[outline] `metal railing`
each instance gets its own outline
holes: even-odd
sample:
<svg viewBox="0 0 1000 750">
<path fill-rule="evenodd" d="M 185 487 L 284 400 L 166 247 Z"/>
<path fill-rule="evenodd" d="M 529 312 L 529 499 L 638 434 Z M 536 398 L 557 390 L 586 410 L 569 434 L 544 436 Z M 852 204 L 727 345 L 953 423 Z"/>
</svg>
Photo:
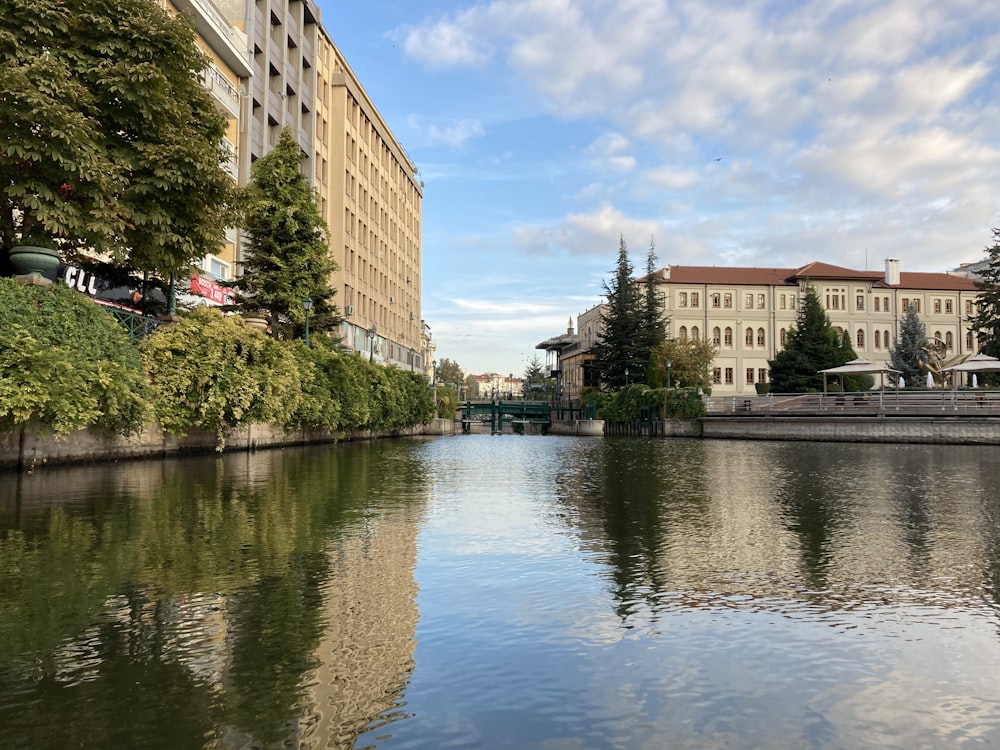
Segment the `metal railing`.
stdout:
<svg viewBox="0 0 1000 750">
<path fill-rule="evenodd" d="M 160 319 L 144 316 L 134 312 L 117 307 L 106 305 L 104 307 L 126 330 L 131 340 L 136 340 L 148 334 L 161 324 Z"/>
<path fill-rule="evenodd" d="M 827 415 L 833 416 L 876 415 L 926 416 L 947 414 L 969 416 L 1000 416 L 1000 392 L 982 389 L 965 389 L 955 390 L 947 389 L 908 392 L 891 390 L 844 393 L 774 394 L 761 395 L 705 397 L 706 415 L 766 416 Z"/>
</svg>

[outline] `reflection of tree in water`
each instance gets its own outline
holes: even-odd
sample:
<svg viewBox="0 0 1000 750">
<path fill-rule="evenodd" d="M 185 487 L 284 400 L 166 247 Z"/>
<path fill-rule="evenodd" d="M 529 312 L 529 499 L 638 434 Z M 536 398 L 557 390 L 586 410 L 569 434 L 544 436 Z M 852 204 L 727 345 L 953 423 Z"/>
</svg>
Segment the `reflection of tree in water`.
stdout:
<svg viewBox="0 0 1000 750">
<path fill-rule="evenodd" d="M 617 599 L 616 613 L 624 622 L 634 613 L 639 602 L 655 612 L 659 595 L 670 589 L 670 572 L 665 567 L 666 552 L 678 516 L 697 526 L 707 504 L 704 465 L 704 444 L 697 440 L 679 440 L 661 441 L 607 438 L 603 440 L 599 448 L 569 457 L 559 480 L 564 501 L 579 518 L 584 531 L 595 535 L 601 548 L 606 550 L 613 583 L 612 594 Z"/>
<path fill-rule="evenodd" d="M 81 476 L 88 476 L 100 490 L 86 505 L 75 504 L 70 515 L 54 505 L 25 503 L 0 532 L 0 723 L 4 747 L 131 747 L 146 743 L 171 748 L 201 746 L 212 734 L 211 727 L 268 743 L 290 738 L 297 730 L 300 681 L 314 664 L 313 654 L 322 634 L 321 589 L 328 573 L 327 543 L 367 514 L 368 499 L 408 483 L 400 504 L 424 498 L 421 467 L 399 458 L 400 447 L 380 446 L 371 450 L 335 449 L 269 452 L 177 461 L 172 466 L 136 464 L 130 484 L 113 478 L 121 467 L 61 475 L 79 498 Z M 82 741 L 70 727 L 102 726 Z"/>
</svg>

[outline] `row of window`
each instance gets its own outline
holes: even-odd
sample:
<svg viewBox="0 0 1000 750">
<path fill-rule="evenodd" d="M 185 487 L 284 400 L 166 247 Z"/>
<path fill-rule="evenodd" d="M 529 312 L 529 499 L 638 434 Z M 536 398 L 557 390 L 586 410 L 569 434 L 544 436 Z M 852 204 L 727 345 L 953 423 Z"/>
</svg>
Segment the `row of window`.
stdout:
<svg viewBox="0 0 1000 750">
<path fill-rule="evenodd" d="M 846 289 L 832 289 L 825 289 L 824 301 L 826 310 L 841 311 L 848 310 Z M 710 306 L 715 309 L 733 309 L 734 297 L 733 293 L 709 293 Z M 679 291 L 677 295 L 677 308 L 700 308 L 700 293 Z M 766 293 L 746 293 L 742 310 L 762 309 L 766 309 Z M 954 300 L 946 298 L 932 298 L 931 305 L 932 314 L 954 314 Z M 891 312 L 890 296 L 872 296 L 873 312 Z M 782 310 L 796 310 L 796 294 L 782 294 L 777 296 L 778 308 Z M 901 301 L 900 310 L 905 312 L 911 303 L 918 314 L 922 312 L 922 298 L 912 298 L 903 297 Z M 866 307 L 866 294 L 857 294 L 855 305 L 856 311 L 864 311 Z M 965 300 L 965 315 L 972 315 L 976 312 L 973 300 Z"/>
<path fill-rule="evenodd" d="M 755 329 L 746 327 L 744 337 L 745 348 L 766 348 L 766 333 L 764 328 Z M 729 349 L 733 348 L 733 329 L 728 326 L 724 329 L 713 327 L 711 343 L 716 346 Z M 888 350 L 891 345 L 890 331 L 875 330 L 873 336 L 874 350 Z M 698 326 L 692 326 L 690 330 L 685 326 L 681 326 L 678 331 L 678 338 L 686 341 L 689 337 L 695 341 L 700 340 L 700 330 Z M 952 332 L 935 331 L 933 337 L 943 342 L 949 352 L 954 351 L 954 337 Z M 864 329 L 857 329 L 855 336 L 855 342 L 858 349 L 862 350 L 866 348 L 866 335 Z M 966 349 L 972 352 L 974 339 L 972 331 L 966 331 Z M 779 348 L 784 348 L 787 336 L 787 330 L 783 328 L 779 332 Z M 836 327 L 839 336 L 843 336 L 844 329 Z"/>
<path fill-rule="evenodd" d="M 730 385 L 734 384 L 734 368 L 730 367 L 720 368 L 720 367 L 713 368 L 713 384 L 725 384 Z M 746 367 L 746 384 L 751 385 L 755 383 L 768 383 L 768 368 L 760 368 Z"/>
</svg>

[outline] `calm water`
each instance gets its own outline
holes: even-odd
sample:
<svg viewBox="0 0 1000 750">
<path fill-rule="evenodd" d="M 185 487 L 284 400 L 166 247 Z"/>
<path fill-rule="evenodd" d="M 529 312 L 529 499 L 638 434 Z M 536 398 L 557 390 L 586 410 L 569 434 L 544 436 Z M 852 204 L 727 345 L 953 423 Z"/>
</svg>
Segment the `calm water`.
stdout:
<svg viewBox="0 0 1000 750">
<path fill-rule="evenodd" d="M 997 448 L 496 436 L 463 436 L 39 471 L 30 476 L 0 475 L 0 748 L 537 748 L 547 750 L 623 748 L 973 748 L 1000 747 L 1000 472 Z"/>
</svg>

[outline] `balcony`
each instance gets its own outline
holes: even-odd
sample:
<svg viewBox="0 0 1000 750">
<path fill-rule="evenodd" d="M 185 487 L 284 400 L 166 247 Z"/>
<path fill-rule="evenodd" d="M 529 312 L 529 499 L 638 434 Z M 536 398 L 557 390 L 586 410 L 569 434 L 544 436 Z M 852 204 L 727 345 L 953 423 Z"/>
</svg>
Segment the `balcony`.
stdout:
<svg viewBox="0 0 1000 750">
<path fill-rule="evenodd" d="M 172 0 L 178 11 L 192 11 L 198 33 L 232 70 L 238 77 L 247 78 L 253 76 L 252 57 L 246 35 L 232 25 L 210 0 Z"/>
<path fill-rule="evenodd" d="M 238 119 L 240 115 L 240 99 L 239 92 L 220 70 L 213 65 L 209 65 L 202 72 L 202 79 L 205 86 L 213 95 L 217 102 L 225 113 L 234 119 Z"/>
</svg>

